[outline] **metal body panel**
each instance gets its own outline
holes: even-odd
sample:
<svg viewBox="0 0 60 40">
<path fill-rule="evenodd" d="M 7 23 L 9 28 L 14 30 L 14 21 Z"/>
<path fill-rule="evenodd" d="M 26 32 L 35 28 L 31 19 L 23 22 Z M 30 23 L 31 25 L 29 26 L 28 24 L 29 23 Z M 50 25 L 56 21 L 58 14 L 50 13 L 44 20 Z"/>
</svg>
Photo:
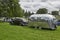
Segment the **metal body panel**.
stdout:
<svg viewBox="0 0 60 40">
<path fill-rule="evenodd" d="M 30 19 L 29 26 L 33 26 L 37 27 L 38 26 L 44 28 L 48 28 L 55 29 L 56 25 L 55 22 L 56 24 L 56 18 L 52 15 L 47 14 L 43 15 L 45 14 L 41 15 L 43 14 L 39 15 L 41 14 L 37 15 L 33 14 L 35 15 L 30 16 Z"/>
</svg>

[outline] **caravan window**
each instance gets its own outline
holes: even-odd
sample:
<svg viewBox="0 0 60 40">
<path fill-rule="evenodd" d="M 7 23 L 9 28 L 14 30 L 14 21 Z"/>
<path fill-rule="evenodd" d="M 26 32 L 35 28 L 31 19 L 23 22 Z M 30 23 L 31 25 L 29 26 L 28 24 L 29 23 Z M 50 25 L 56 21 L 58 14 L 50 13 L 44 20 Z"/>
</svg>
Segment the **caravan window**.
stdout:
<svg viewBox="0 0 60 40">
<path fill-rule="evenodd" d="M 50 19 L 48 17 L 44 17 L 45 21 L 46 20 Z"/>
<path fill-rule="evenodd" d="M 46 20 L 45 19 L 41 19 L 40 22 L 46 22 Z"/>
<path fill-rule="evenodd" d="M 47 21 L 42 17 L 37 17 L 37 21 L 42 22 Z"/>
<path fill-rule="evenodd" d="M 36 21 L 37 19 L 37 17 L 31 17 L 32 21 Z"/>
</svg>

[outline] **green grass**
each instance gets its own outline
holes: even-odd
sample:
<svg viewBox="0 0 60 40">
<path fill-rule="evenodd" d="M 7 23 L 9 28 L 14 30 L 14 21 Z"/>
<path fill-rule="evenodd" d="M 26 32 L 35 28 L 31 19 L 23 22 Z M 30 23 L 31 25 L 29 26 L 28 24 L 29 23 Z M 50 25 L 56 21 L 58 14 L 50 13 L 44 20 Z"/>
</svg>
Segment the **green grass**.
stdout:
<svg viewBox="0 0 60 40">
<path fill-rule="evenodd" d="M 54 31 L 47 30 L 43 30 L 39 29 L 41 30 L 35 29 L 34 29 L 27 27 L 18 26 L 10 25 L 7 23 L 0 23 L 0 40 L 60 40 L 60 27 L 56 28 L 58 29 Z"/>
</svg>

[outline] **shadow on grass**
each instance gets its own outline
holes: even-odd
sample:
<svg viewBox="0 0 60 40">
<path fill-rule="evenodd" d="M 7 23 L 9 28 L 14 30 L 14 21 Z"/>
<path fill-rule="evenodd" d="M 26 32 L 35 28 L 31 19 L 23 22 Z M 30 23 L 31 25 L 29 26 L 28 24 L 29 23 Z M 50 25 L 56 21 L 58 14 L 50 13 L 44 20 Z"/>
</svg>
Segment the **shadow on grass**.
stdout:
<svg viewBox="0 0 60 40">
<path fill-rule="evenodd" d="M 55 29 L 45 28 L 41 28 L 39 29 L 39 27 L 35 28 L 34 26 L 29 26 L 31 27 L 27 26 L 19 25 L 14 25 L 13 23 L 13 26 L 17 26 L 26 27 L 39 30 L 46 30 L 53 31 L 57 29 Z M 11 24 L 10 23 L 10 25 L 11 25 Z"/>
<path fill-rule="evenodd" d="M 44 28 L 40 28 L 38 27 L 36 28 L 32 26 L 30 27 L 29 28 L 41 30 L 47 30 L 52 31 L 56 30 L 56 29 Z"/>
</svg>

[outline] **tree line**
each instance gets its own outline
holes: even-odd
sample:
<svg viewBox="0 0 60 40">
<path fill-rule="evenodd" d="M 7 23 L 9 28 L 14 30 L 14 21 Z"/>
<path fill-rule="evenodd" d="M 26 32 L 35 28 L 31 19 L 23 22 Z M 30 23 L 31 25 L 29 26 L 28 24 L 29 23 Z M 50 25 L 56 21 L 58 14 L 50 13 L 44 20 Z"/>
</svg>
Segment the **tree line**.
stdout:
<svg viewBox="0 0 60 40">
<path fill-rule="evenodd" d="M 28 11 L 24 12 L 20 6 L 19 1 L 20 0 L 0 0 L 0 17 L 24 17 L 22 16 L 27 17 L 28 17 L 33 14 L 35 13 L 27 12 Z M 47 14 L 48 12 L 49 11 L 45 8 L 39 8 L 41 9 L 37 10 L 36 14 Z M 53 11 L 49 14 L 55 15 L 59 15 L 59 11 Z"/>
<path fill-rule="evenodd" d="M 44 8 L 41 8 L 37 10 L 36 14 L 48 14 L 55 15 L 53 16 L 59 15 L 59 11 L 53 11 L 50 13 L 48 13 L 48 9 Z M 27 16 L 27 17 L 35 13 L 25 12 L 25 14 L 24 12 L 25 16 Z"/>
</svg>

